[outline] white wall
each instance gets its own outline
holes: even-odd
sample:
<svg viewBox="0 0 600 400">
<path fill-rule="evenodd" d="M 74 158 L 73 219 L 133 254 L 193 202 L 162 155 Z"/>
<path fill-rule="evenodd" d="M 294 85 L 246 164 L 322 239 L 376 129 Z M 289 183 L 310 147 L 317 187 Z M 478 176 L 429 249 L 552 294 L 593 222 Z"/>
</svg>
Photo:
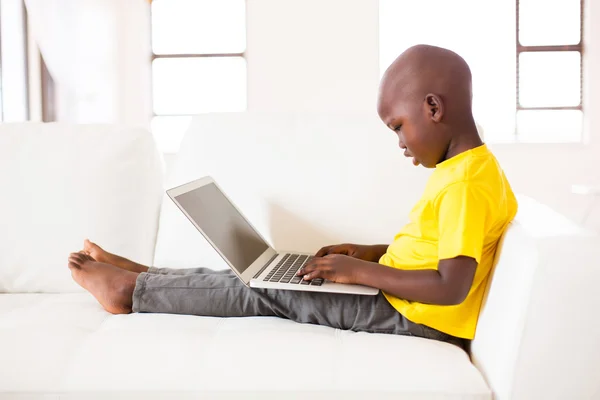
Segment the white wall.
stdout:
<svg viewBox="0 0 600 400">
<path fill-rule="evenodd" d="M 252 111 L 321 111 L 374 110 L 379 76 L 378 63 L 378 7 L 375 0 L 256 0 L 248 0 L 247 8 L 248 109 Z"/>
<path fill-rule="evenodd" d="M 119 31 L 116 49 L 117 68 L 118 72 L 116 113 L 118 122 L 122 124 L 149 127 L 152 114 L 151 67 L 151 43 L 150 34 L 151 30 L 149 2 L 145 0 L 116 0 L 117 17 L 116 21 Z M 128 62 L 132 58 L 140 61 L 139 64 Z"/>
<path fill-rule="evenodd" d="M 374 113 L 379 76 L 378 35 L 378 0 L 247 0 L 248 107 L 250 111 L 350 111 Z M 516 191 L 529 195 L 550 205 L 576 220 L 581 220 L 592 199 L 571 194 L 571 184 L 600 184 L 600 170 L 596 161 L 600 156 L 600 99 L 600 3 L 587 1 L 585 65 L 586 143 L 579 145 L 519 145 L 509 144 L 493 146 Z M 115 21 L 118 40 L 116 47 L 116 85 L 111 89 L 110 112 L 116 122 L 137 125 L 147 124 L 151 113 L 149 25 L 148 3 L 142 0 L 113 0 L 113 4 L 119 4 Z M 588 221 L 589 225 L 600 229 L 600 200 Z M 172 156 L 166 159 L 168 166 L 172 161 Z"/>
<path fill-rule="evenodd" d="M 378 55 L 378 2 L 374 0 L 354 0 L 350 2 L 342 0 L 249 0 L 248 5 L 248 106 L 250 111 L 375 111 L 375 105 L 379 74 Z M 600 113 L 594 111 L 600 109 L 600 20 L 600 3 L 587 2 L 587 7 L 584 91 L 586 103 L 586 143 L 579 145 L 497 145 L 493 147 L 516 191 L 529 195 L 548 204 L 576 220 L 581 220 L 593 199 L 571 194 L 571 184 L 600 184 L 600 168 L 597 164 L 600 154 Z M 589 225 L 600 229 L 600 200 L 588 220 Z"/>
</svg>

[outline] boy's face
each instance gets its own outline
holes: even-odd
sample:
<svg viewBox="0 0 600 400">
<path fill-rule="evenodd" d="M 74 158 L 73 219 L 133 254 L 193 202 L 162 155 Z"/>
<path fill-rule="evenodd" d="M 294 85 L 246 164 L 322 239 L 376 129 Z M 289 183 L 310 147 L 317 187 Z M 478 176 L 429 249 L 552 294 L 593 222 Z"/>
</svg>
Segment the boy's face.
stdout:
<svg viewBox="0 0 600 400">
<path fill-rule="evenodd" d="M 380 96 L 378 106 L 378 113 L 384 123 L 397 134 L 400 148 L 404 151 L 405 157 L 412 157 L 414 166 L 419 165 L 429 168 L 433 168 L 443 159 L 447 146 L 444 146 L 442 134 L 439 130 L 430 104 L 427 98 L 420 101 L 414 99 L 410 101 L 402 96 Z"/>
</svg>

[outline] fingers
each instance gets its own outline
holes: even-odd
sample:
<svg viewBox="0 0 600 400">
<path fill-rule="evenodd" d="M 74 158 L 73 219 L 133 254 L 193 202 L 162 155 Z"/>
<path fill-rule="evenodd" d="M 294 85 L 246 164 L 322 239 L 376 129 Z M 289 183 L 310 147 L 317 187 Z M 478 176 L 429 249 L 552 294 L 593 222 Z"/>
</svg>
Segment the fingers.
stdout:
<svg viewBox="0 0 600 400">
<path fill-rule="evenodd" d="M 352 247 L 352 245 L 346 244 L 340 244 L 336 245 L 332 245 L 324 247 L 315 254 L 315 257 L 323 257 L 327 255 L 336 254 L 349 255 L 349 253 L 353 252 Z"/>
<path fill-rule="evenodd" d="M 316 256 L 310 259 L 306 262 L 304 266 L 297 271 L 296 276 L 302 276 L 306 277 L 306 274 L 315 270 L 317 266 L 317 260 L 321 258 Z"/>
<path fill-rule="evenodd" d="M 303 276 L 303 279 L 307 281 L 312 280 L 317 278 L 321 278 L 325 279 L 325 271 L 323 271 L 319 269 L 317 269 Z"/>
<path fill-rule="evenodd" d="M 323 257 L 323 256 L 328 254 L 331 249 L 335 247 L 334 245 L 330 245 L 322 248 L 315 254 L 315 257 Z"/>
<path fill-rule="evenodd" d="M 311 263 L 312 264 L 306 263 L 302 268 L 297 271 L 296 276 L 304 276 L 309 273 L 315 270 L 316 268 L 316 266 L 315 265 Z"/>
<path fill-rule="evenodd" d="M 325 280 L 325 275 L 329 272 L 330 268 L 328 259 L 330 259 L 332 255 L 327 255 L 329 256 L 319 258 L 315 257 L 310 260 L 297 272 L 296 276 L 303 276 L 303 280 L 311 280 L 317 278 L 324 278 Z"/>
<path fill-rule="evenodd" d="M 322 277 L 324 272 L 321 268 L 324 268 L 322 267 L 316 266 L 312 265 L 314 266 L 306 266 L 299 270 L 297 274 L 298 276 L 302 276 L 304 280 L 311 280 L 317 278 Z"/>
</svg>

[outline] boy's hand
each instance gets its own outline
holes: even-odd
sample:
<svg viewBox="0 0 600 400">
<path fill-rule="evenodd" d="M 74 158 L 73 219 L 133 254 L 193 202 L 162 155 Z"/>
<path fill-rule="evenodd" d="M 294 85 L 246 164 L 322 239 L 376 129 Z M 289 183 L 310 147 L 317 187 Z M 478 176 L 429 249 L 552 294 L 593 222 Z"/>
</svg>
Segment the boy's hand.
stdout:
<svg viewBox="0 0 600 400">
<path fill-rule="evenodd" d="M 372 262 L 377 262 L 385 252 L 387 249 L 387 245 L 361 245 L 345 243 L 347 244 L 332 245 L 321 248 L 316 254 L 315 257 L 322 257 L 335 254 L 345 255 L 362 260 Z"/>
<path fill-rule="evenodd" d="M 304 267 L 299 270 L 297 276 L 303 276 L 305 280 L 311 280 L 317 278 L 322 278 L 334 282 L 350 284 L 357 283 L 360 271 L 372 263 L 345 255 L 337 254 L 331 254 L 323 257 L 316 256 L 307 262 Z"/>
</svg>

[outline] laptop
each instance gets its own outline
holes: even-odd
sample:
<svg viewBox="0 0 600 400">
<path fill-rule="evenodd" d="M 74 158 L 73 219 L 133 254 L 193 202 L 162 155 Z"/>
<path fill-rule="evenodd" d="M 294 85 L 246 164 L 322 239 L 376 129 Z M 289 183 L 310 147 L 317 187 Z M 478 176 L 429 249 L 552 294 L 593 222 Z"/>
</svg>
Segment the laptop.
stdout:
<svg viewBox="0 0 600 400">
<path fill-rule="evenodd" d="M 178 207 L 207 240 L 244 284 L 249 287 L 275 289 L 354 294 L 365 295 L 377 295 L 379 290 L 371 287 L 337 283 L 321 279 L 306 281 L 295 274 L 313 255 L 294 252 L 279 253 L 268 244 L 256 229 L 252 226 L 211 177 L 205 177 L 166 191 L 168 195 Z"/>
</svg>

